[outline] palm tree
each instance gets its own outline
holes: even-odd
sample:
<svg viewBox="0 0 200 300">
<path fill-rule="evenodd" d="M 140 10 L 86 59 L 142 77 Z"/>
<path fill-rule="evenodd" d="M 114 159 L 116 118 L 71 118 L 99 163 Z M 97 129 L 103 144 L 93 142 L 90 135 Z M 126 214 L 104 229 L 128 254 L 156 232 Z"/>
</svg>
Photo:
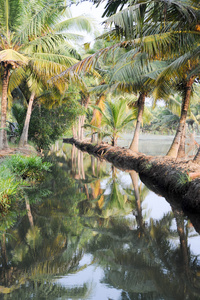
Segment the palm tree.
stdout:
<svg viewBox="0 0 200 300">
<path fill-rule="evenodd" d="M 0 47 L 0 58 L 3 69 L 2 107 L 0 141 L 0 148 L 3 149 L 8 147 L 5 126 L 6 128 L 7 98 L 9 79 L 12 74 L 12 70 L 18 68 L 20 65 L 29 63 L 29 64 L 35 71 L 42 71 L 39 75 L 50 75 L 64 71 L 61 67 L 64 61 L 68 67 L 76 61 L 71 58 L 64 57 L 62 54 L 55 53 L 55 49 L 60 51 L 61 47 L 69 52 L 73 53 L 73 50 L 65 40 L 74 37 L 74 34 L 69 34 L 63 31 L 67 28 L 70 28 L 73 19 L 74 22 L 82 27 L 89 28 L 90 22 L 84 17 L 79 20 L 73 17 L 58 23 L 58 16 L 66 11 L 66 6 L 64 5 L 64 1 L 60 0 L 55 3 L 55 1 L 47 1 L 41 2 L 36 0 L 30 2 L 17 0 L 13 1 L 9 0 L 5 2 L 2 0 L 1 6 L 0 19 L 1 38 Z M 18 76 L 22 78 L 24 77 L 24 72 L 21 67 Z M 33 91 L 30 103 L 31 104 L 35 96 Z"/>
<path fill-rule="evenodd" d="M 106 22 L 115 25 L 115 35 L 118 34 L 122 40 L 121 42 L 110 48 L 104 49 L 89 57 L 82 62 L 75 65 L 72 70 L 76 72 L 84 71 L 92 67 L 100 56 L 114 48 L 123 47 L 138 47 L 140 51 L 148 54 L 149 59 L 172 60 L 179 59 L 172 66 L 182 61 L 185 65 L 189 58 L 184 57 L 185 53 L 195 49 L 196 52 L 192 54 L 193 57 L 198 55 L 196 49 L 199 39 L 199 4 L 194 1 L 186 3 L 182 1 L 173 2 L 169 1 L 152 1 L 146 0 L 141 3 L 137 1 L 133 1 L 130 6 L 110 17 Z M 177 150 L 173 151 L 169 151 L 168 155 L 177 156 L 179 145 L 183 145 L 182 139 L 186 117 L 191 91 L 191 87 L 197 74 L 197 69 L 195 74 L 187 74 L 186 78 L 183 78 L 185 95 L 183 99 L 182 112 L 180 123 L 174 143 L 177 144 Z M 109 15 L 112 11 L 115 12 L 120 5 L 123 7 L 121 3 L 117 2 L 113 4 L 109 3 L 105 14 Z M 170 81 L 163 76 L 160 76 L 164 82 L 169 85 Z M 102 37 L 113 35 L 113 30 L 112 30 Z M 124 42 L 123 38 L 128 39 Z M 173 69 L 167 68 L 168 71 Z M 190 73 L 192 71 L 189 67 Z"/>
<path fill-rule="evenodd" d="M 124 99 L 118 99 L 117 101 L 107 100 L 105 103 L 105 109 L 103 112 L 99 107 L 95 107 L 101 112 L 102 116 L 102 125 L 106 125 L 108 129 L 108 131 L 111 136 L 111 140 L 112 146 L 116 146 L 118 137 L 118 135 L 123 129 L 127 124 L 133 120 L 133 117 L 131 111 L 127 112 L 128 108 L 126 102 L 122 100 Z"/>
<path fill-rule="evenodd" d="M 181 113 L 178 127 L 174 139 L 170 148 L 167 155 L 175 158 L 178 156 L 185 156 L 184 146 L 185 148 L 185 128 L 188 111 L 189 108 L 193 84 L 195 80 L 195 76 L 191 74 L 191 70 L 190 65 L 192 65 L 192 61 L 188 62 L 189 61 L 182 61 L 184 57 L 180 57 L 171 64 L 162 72 L 158 78 L 157 82 L 158 86 L 158 94 L 162 89 L 166 92 L 168 88 L 170 88 L 168 81 L 170 77 L 171 82 L 175 82 L 181 87 L 183 96 L 182 100 Z M 196 65 L 197 61 L 195 61 L 193 65 Z"/>
<path fill-rule="evenodd" d="M 181 81 L 183 85 L 183 90 L 184 94 L 180 121 L 174 141 L 167 155 L 175 157 L 183 154 L 184 134 L 185 123 L 191 94 L 191 88 L 195 79 L 198 75 L 199 70 L 196 67 L 194 73 L 194 67 L 199 65 L 197 57 L 199 54 L 197 50 L 199 38 L 198 28 L 199 24 L 199 5 L 192 1 L 193 7 L 180 1 L 176 3 L 169 1 L 150 1 L 146 0 L 141 4 L 130 6 L 127 9 L 112 16 L 106 21 L 113 24 L 119 28 L 118 32 L 128 38 L 141 34 L 144 37 L 133 40 L 134 42 L 141 50 L 147 52 L 149 57 L 175 60 L 159 77 L 158 82 L 158 88 L 161 92 L 163 88 L 166 93 L 166 87 L 170 87 L 171 83 L 176 80 L 177 85 Z M 133 24 L 133 20 L 137 20 L 138 16 L 140 21 Z M 190 54 L 192 49 L 194 53 Z"/>
</svg>

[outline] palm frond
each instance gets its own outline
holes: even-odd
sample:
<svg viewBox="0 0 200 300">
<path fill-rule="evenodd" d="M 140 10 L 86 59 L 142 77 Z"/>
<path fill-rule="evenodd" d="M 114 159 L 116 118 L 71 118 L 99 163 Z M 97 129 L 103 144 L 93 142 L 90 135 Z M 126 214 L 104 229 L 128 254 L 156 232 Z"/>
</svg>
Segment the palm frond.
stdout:
<svg viewBox="0 0 200 300">
<path fill-rule="evenodd" d="M 27 78 L 27 73 L 26 73 L 24 68 L 22 67 L 20 67 L 16 69 L 12 72 L 9 82 L 9 86 L 8 89 L 10 95 L 12 91 L 21 84 L 23 80 Z"/>
<path fill-rule="evenodd" d="M 78 16 L 76 17 L 72 17 L 65 20 L 56 24 L 54 29 L 55 31 L 60 32 L 67 29 L 67 30 L 71 29 L 76 30 L 76 29 L 80 31 L 81 30 L 85 31 L 89 33 L 93 31 L 94 27 L 94 21 L 91 17 L 87 16 Z"/>
</svg>

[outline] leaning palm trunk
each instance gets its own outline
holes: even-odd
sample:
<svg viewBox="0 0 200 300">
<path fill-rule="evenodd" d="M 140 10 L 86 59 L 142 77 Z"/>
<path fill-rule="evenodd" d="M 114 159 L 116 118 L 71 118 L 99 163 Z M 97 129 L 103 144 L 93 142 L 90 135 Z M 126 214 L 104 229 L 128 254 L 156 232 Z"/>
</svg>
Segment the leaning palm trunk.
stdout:
<svg viewBox="0 0 200 300">
<path fill-rule="evenodd" d="M 27 110 L 26 117 L 24 125 L 22 134 L 20 138 L 19 146 L 21 146 L 22 147 L 27 145 L 28 141 L 28 133 L 30 121 L 32 110 L 33 103 L 35 96 L 35 92 L 32 92 L 29 100 L 28 108 Z"/>
<path fill-rule="evenodd" d="M 137 122 L 135 130 L 133 139 L 129 148 L 130 150 L 138 152 L 139 146 L 139 139 L 140 129 L 142 121 L 144 109 L 145 101 L 145 93 L 141 93 L 138 99 L 137 103 L 138 109 Z"/>
<path fill-rule="evenodd" d="M 184 133 L 184 129 L 185 127 L 187 114 L 189 106 L 191 93 L 192 87 L 193 81 L 194 83 L 194 78 L 190 78 L 190 79 L 191 80 L 187 81 L 185 89 L 185 95 L 182 104 L 181 112 L 181 116 L 179 121 L 179 125 L 175 136 L 171 146 L 167 154 L 167 156 L 172 156 L 170 157 L 176 158 L 178 154 L 179 146 L 180 148 L 181 139 Z"/>
<path fill-rule="evenodd" d="M 3 79 L 2 95 L 1 106 L 1 121 L 0 140 L 0 149 L 4 149 L 8 148 L 7 134 L 6 127 L 7 109 L 7 100 L 8 86 L 10 74 L 10 71 L 8 67 L 6 67 L 4 68 Z"/>
</svg>

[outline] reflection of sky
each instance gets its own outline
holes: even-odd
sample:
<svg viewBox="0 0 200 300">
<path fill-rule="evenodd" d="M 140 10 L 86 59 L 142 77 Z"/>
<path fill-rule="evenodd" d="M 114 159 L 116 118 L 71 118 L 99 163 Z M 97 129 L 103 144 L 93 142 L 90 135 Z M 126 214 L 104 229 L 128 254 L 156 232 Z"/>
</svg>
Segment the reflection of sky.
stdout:
<svg viewBox="0 0 200 300">
<path fill-rule="evenodd" d="M 98 300 L 117 299 L 115 300 L 120 299 L 121 290 L 118 290 L 107 285 L 101 282 L 104 276 L 104 272 L 102 268 L 98 266 L 98 267 L 94 264 L 92 264 L 92 259 L 93 259 L 92 255 L 86 254 L 85 254 L 79 264 L 79 268 L 84 268 L 75 274 L 71 274 L 66 276 L 60 277 L 60 278 L 56 280 L 56 283 L 61 285 L 65 287 L 66 288 L 70 288 L 81 287 L 85 284 L 87 285 L 88 289 L 88 293 L 85 299 Z"/>
<path fill-rule="evenodd" d="M 163 218 L 167 213 L 171 212 L 171 208 L 170 204 L 166 201 L 164 197 L 158 195 L 151 191 L 149 191 L 148 195 L 147 195 L 142 204 L 143 212 L 143 216 L 145 216 L 145 223 L 149 223 L 151 218 L 155 220 L 159 220 Z M 195 229 L 191 229 L 191 231 L 188 236 L 188 245 L 190 248 L 191 253 L 194 255 L 200 255 L 200 235 L 196 233 Z M 118 171 L 118 180 L 123 188 L 131 188 L 132 186 L 132 182 L 130 176 L 128 172 Z M 171 229 L 176 230 L 177 228 L 177 224 L 176 226 L 175 218 L 172 223 Z M 179 238 L 171 240 L 174 244 L 179 245 L 180 243 Z M 102 188 L 105 187 L 108 180 L 104 180 L 102 184 Z M 109 193 L 109 189 L 107 188 L 105 193 Z M 132 218 L 132 214 L 127 217 Z M 140 183 L 140 179 L 138 182 Z"/>
<path fill-rule="evenodd" d="M 146 213 L 148 210 L 148 214 L 147 219 L 144 220 L 148 222 L 151 218 L 158 220 L 163 218 L 162 217 L 166 214 L 171 211 L 171 207 L 169 203 L 162 197 L 157 195 L 151 191 L 150 191 L 144 201 L 142 205 Z"/>
<path fill-rule="evenodd" d="M 104 272 L 103 268 L 93 261 L 93 256 L 90 254 L 85 254 L 79 264 L 79 267 L 76 273 L 72 273 L 68 275 L 57 278 L 56 283 L 66 288 L 75 288 L 82 287 L 85 283 L 88 289 L 87 294 L 84 299 L 93 300 L 104 300 L 113 299 L 117 300 L 120 299 L 122 290 L 118 290 L 118 289 L 103 283 L 104 276 Z M 150 190 L 142 204 L 144 221 L 149 224 L 150 219 L 161 220 L 167 213 L 171 212 L 171 207 L 169 203 L 162 197 L 157 195 Z M 193 227 L 190 227 L 188 237 L 188 246 L 193 256 L 194 255 L 199 255 L 200 251 L 200 236 L 194 231 Z M 120 185 L 120 190 L 124 193 L 126 192 L 123 189 L 133 189 L 131 179 L 129 173 L 123 172 L 121 170 L 117 170 L 117 181 Z M 112 177 L 111 166 L 109 163 L 107 166 L 107 170 L 110 176 L 105 179 L 101 180 L 101 187 L 104 191 L 105 195 L 110 193 L 110 188 L 109 186 L 112 182 Z M 177 233 L 176 236 L 169 237 L 169 241 L 176 247 L 180 247 L 180 241 Z M 173 219 L 171 229 L 175 231 L 177 230 L 177 227 L 175 219 Z M 129 245 L 124 243 L 124 251 L 129 250 Z M 126 217 L 131 218 L 135 218 L 132 213 Z M 185 221 L 185 225 L 187 225 L 187 221 Z M 133 228 L 135 223 L 133 221 Z M 139 185 L 141 182 L 139 179 Z"/>
</svg>

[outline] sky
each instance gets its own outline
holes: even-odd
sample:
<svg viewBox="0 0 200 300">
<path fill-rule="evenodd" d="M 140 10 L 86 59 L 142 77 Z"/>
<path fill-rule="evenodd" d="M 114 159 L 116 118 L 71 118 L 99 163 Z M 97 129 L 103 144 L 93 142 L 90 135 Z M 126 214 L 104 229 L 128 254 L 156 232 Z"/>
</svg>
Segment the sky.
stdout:
<svg viewBox="0 0 200 300">
<path fill-rule="evenodd" d="M 71 8 L 72 15 L 75 17 L 76 16 L 84 15 L 92 17 L 95 21 L 97 27 L 100 35 L 103 31 L 104 27 L 105 26 L 101 24 L 105 18 L 101 18 L 102 14 L 103 14 L 104 10 L 105 3 L 100 5 L 97 7 L 90 2 L 89 1 L 85 1 L 85 2 L 80 3 L 77 5 L 72 5 Z M 90 35 L 85 35 L 84 43 L 88 42 L 92 42 L 94 40 L 94 36 Z"/>
</svg>

